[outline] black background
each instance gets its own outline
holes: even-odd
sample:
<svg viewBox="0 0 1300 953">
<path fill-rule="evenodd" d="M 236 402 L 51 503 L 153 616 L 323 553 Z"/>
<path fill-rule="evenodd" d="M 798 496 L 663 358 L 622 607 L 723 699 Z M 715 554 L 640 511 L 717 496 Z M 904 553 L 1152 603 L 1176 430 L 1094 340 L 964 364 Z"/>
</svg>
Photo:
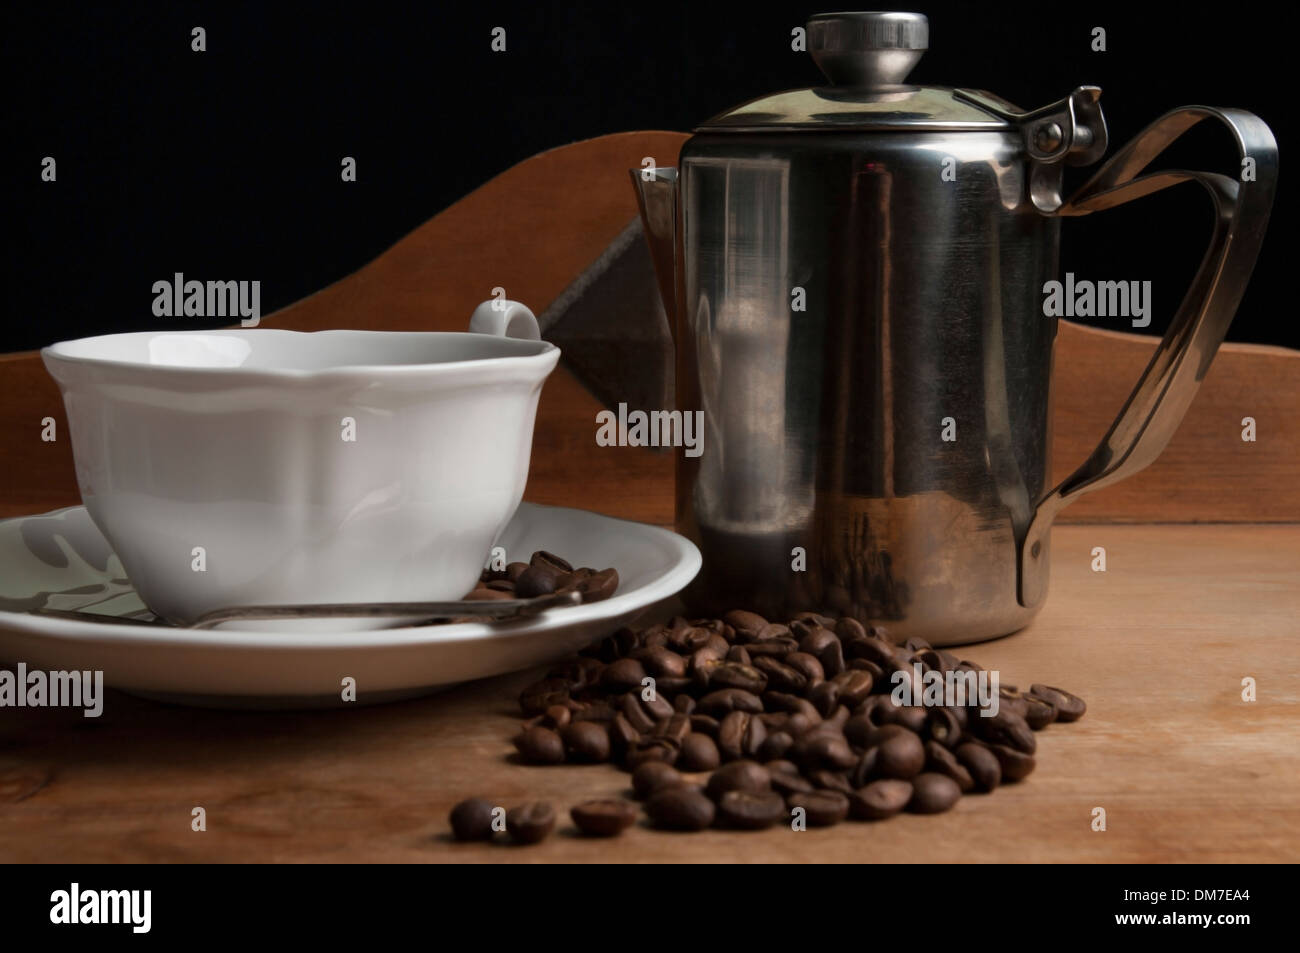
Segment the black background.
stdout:
<svg viewBox="0 0 1300 953">
<path fill-rule="evenodd" d="M 5 304 L 0 350 L 20 350 L 73 336 L 164 326 L 151 312 L 153 282 L 181 271 L 198 279 L 261 279 L 264 315 L 317 290 L 363 265 L 425 220 L 507 167 L 546 148 L 610 132 L 640 129 L 684 129 L 733 104 L 780 89 L 821 83 L 808 54 L 790 51 L 790 32 L 819 7 L 657 2 L 619 4 L 503 3 L 279 6 L 200 3 L 9 6 L 2 15 L 6 143 L 4 157 Z M 931 18 L 931 48 L 911 77 L 914 82 L 989 89 L 1028 109 L 1057 99 L 1079 84 L 1101 85 L 1113 149 L 1169 108 L 1191 103 L 1242 106 L 1262 115 L 1285 148 L 1292 120 L 1282 68 L 1293 55 L 1277 8 L 1198 4 L 919 3 L 911 7 Z M 1152 279 L 1156 315 L 1148 334 L 1162 331 L 1205 248 L 1210 205 L 1194 186 L 1183 186 L 1124 209 L 1065 223 L 1061 267 L 1087 279 Z M 1290 226 L 1283 187 L 1255 276 L 1229 339 L 1300 346 L 1300 336 L 1283 293 Z M 1204 124 L 1163 164 L 1236 171 L 1227 134 Z M 497 234 L 525 254 L 542 236 L 517 233 L 503 220 Z M 340 182 L 341 157 L 357 158 L 358 182 Z M 58 182 L 40 182 L 41 159 L 56 157 Z M 489 50 L 494 26 L 507 29 L 507 53 Z M 207 29 L 207 53 L 192 52 L 190 29 Z M 1107 53 L 1090 50 L 1094 26 L 1107 29 Z M 1127 330 L 1127 321 L 1101 319 L 1094 323 Z"/>
</svg>

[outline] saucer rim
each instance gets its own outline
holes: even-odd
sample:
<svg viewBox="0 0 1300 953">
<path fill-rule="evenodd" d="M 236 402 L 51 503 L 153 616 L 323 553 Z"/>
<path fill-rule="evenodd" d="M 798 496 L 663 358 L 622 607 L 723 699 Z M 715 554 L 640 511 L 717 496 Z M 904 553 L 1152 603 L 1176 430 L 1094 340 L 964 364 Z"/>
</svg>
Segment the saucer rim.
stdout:
<svg viewBox="0 0 1300 953">
<path fill-rule="evenodd" d="M 597 602 L 549 610 L 535 616 L 506 623 L 460 623 L 348 631 L 272 631 L 221 629 L 201 630 L 49 618 L 16 611 L 0 610 L 0 628 L 59 640 L 116 643 L 127 641 L 137 646 L 190 644 L 197 648 L 233 648 L 272 651 L 300 649 L 318 652 L 322 650 L 401 649 L 427 642 L 432 634 L 442 643 L 462 643 L 509 638 L 525 638 L 537 633 L 538 627 L 565 627 L 633 613 L 679 593 L 694 579 L 702 565 L 702 556 L 692 541 L 664 527 L 623 519 L 591 510 L 522 501 L 518 507 L 572 514 L 633 528 L 633 532 L 648 534 L 677 557 L 663 574 L 638 587 Z M 7 518 L 0 523 L 62 515 L 86 507 L 77 504 L 47 512 Z"/>
</svg>

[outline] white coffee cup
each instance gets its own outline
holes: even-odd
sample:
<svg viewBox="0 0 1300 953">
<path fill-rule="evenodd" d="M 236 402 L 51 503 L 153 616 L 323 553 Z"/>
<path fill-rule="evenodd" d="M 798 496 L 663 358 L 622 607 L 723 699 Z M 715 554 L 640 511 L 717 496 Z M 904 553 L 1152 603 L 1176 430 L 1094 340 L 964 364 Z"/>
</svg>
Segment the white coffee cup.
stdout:
<svg viewBox="0 0 1300 953">
<path fill-rule="evenodd" d="M 183 625 L 211 609 L 240 605 L 459 599 L 474 586 L 495 538 L 516 511 L 526 483 L 536 409 L 541 387 L 559 360 L 559 348 L 541 340 L 533 313 L 520 303 L 497 300 L 477 308 L 467 333 L 346 331 L 297 332 L 269 329 L 125 333 L 61 342 L 41 351 L 63 394 L 82 499 L 145 603 L 161 617 Z"/>
</svg>

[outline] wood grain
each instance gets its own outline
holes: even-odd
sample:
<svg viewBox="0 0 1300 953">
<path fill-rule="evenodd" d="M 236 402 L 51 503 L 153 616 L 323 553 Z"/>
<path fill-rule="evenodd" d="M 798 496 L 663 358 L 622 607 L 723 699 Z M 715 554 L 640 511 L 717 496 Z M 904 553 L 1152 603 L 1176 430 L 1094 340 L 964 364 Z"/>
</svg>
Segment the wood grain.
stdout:
<svg viewBox="0 0 1300 953">
<path fill-rule="evenodd" d="M 461 329 L 474 306 L 497 286 L 541 312 L 590 264 L 637 212 L 626 171 L 653 155 L 662 166 L 674 162 L 684 134 L 638 131 L 601 137 L 541 153 L 504 172 L 424 224 L 357 273 L 264 319 L 263 326 L 288 328 Z M 1063 521 L 1300 521 L 1300 482 L 1293 480 L 1300 454 L 1300 351 L 1228 344 L 1216 359 L 1186 420 L 1164 455 L 1144 473 L 1081 501 L 1064 512 Z M 661 524 L 672 522 L 671 460 L 668 455 L 637 448 L 597 448 L 594 438 L 598 402 L 562 366 L 546 385 L 539 410 L 527 499 L 550 504 L 573 501 L 613 515 Z M 62 402 L 34 352 L 0 357 L 0 516 L 42 512 L 78 501 Z M 1154 349 L 1154 339 L 1086 329 L 1063 321 L 1056 348 L 1053 472 L 1061 479 L 1081 463 L 1103 435 Z M 61 438 L 52 444 L 40 440 L 42 418 L 55 417 Z M 1241 441 L 1241 418 L 1257 419 L 1258 441 Z"/>
<path fill-rule="evenodd" d="M 983 796 L 968 796 L 949 814 L 800 832 L 665 834 L 638 825 L 614 842 L 575 837 L 566 810 L 584 798 L 623 793 L 628 777 L 610 766 L 530 767 L 510 761 L 516 694 L 529 675 L 506 676 L 411 702 L 333 712 L 263 714 L 172 709 L 111 692 L 101 719 L 47 709 L 7 710 L 0 722 L 0 862 L 249 861 L 532 862 L 536 861 L 861 862 L 1293 862 L 1300 851 L 1300 751 L 1294 728 L 1300 716 L 1300 642 L 1294 636 L 1294 613 L 1300 593 L 1300 526 L 1069 526 L 1053 534 L 1053 595 L 1031 628 L 962 652 L 1013 683 L 1047 682 L 1079 692 L 1090 704 L 1084 720 L 1040 733 L 1037 771 L 1027 780 Z M 473 793 L 509 806 L 527 799 L 550 799 L 565 815 L 559 833 L 537 847 L 450 844 L 445 820 L 452 803 Z M 1108 573 L 1090 571 L 1091 547 L 1108 548 Z M 1241 701 L 1241 679 L 1258 679 L 1258 701 Z M 190 831 L 191 809 L 206 808 L 207 832 Z M 1107 810 L 1107 831 L 1091 831 L 1092 810 Z"/>
</svg>

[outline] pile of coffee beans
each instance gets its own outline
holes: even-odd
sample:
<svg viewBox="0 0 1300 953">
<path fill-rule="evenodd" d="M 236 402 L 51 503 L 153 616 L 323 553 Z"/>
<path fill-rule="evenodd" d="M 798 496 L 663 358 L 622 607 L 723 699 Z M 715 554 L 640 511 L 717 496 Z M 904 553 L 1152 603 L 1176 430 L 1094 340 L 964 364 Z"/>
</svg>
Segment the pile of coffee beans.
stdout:
<svg viewBox="0 0 1300 953">
<path fill-rule="evenodd" d="M 676 619 L 638 631 L 625 628 L 559 665 L 520 694 L 520 705 L 527 720 L 513 742 L 523 762 L 542 765 L 612 762 L 632 773 L 632 789 L 653 826 L 666 830 L 697 831 L 712 827 L 750 831 L 787 823 L 794 829 L 832 825 L 848 819 L 876 822 L 904 812 L 932 814 L 948 810 L 963 796 L 1024 779 L 1035 768 L 1036 733 L 1055 721 L 1076 721 L 1087 709 L 1081 698 L 1060 689 L 1035 683 L 1025 692 L 1000 684 L 996 704 L 982 704 L 974 691 L 961 704 L 921 704 L 932 673 L 958 673 L 969 684 L 979 678 L 980 666 L 915 638 L 896 645 L 882 628 L 807 612 L 783 625 L 739 609 L 716 619 Z M 635 821 L 638 812 L 632 802 L 609 799 L 581 803 L 570 812 L 578 831 L 595 836 L 615 836 Z M 535 802 L 505 812 L 505 829 L 517 843 L 536 843 L 554 829 L 555 813 L 550 804 Z M 452 811 L 452 831 L 459 840 L 491 837 L 490 804 L 473 798 Z M 914 704 L 897 704 L 893 693 L 903 680 L 909 681 Z"/>
<path fill-rule="evenodd" d="M 505 600 L 536 597 L 556 593 L 580 592 L 584 603 L 601 601 L 613 595 L 619 586 L 619 577 L 613 567 L 598 571 L 587 567 L 576 569 L 564 559 L 546 551 L 536 551 L 528 562 L 511 562 L 501 572 L 485 568 L 475 589 L 465 596 L 465 600 Z"/>
</svg>

